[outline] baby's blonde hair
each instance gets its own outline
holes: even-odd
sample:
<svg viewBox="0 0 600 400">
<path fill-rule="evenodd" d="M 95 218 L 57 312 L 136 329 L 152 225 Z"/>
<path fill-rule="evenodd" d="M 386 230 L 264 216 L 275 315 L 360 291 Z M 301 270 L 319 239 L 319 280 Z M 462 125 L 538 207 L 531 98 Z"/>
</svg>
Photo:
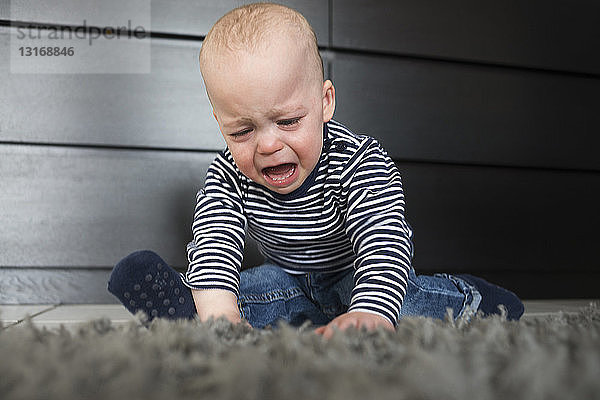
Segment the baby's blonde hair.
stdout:
<svg viewBox="0 0 600 400">
<path fill-rule="evenodd" d="M 298 12 L 292 9 L 278 4 L 268 3 L 255 3 L 242 6 L 227 13 L 216 22 L 206 36 L 201 47 L 199 58 L 201 71 L 210 63 L 210 59 L 224 50 L 233 52 L 241 50 L 251 51 L 256 50 L 262 45 L 274 34 L 288 32 L 297 36 L 300 44 L 306 46 L 315 69 L 319 70 L 321 82 L 324 76 L 323 63 L 318 48 L 316 35 L 307 20 Z"/>
</svg>

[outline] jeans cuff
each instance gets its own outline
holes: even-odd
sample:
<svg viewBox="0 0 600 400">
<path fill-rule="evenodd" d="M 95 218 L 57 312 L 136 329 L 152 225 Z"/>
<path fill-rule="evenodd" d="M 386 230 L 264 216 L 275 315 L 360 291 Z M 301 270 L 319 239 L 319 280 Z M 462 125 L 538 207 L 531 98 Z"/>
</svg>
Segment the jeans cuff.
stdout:
<svg viewBox="0 0 600 400">
<path fill-rule="evenodd" d="M 457 287 L 464 295 L 465 297 L 460 311 L 456 318 L 462 317 L 465 313 L 470 314 L 475 314 L 477 311 L 480 305 L 482 297 L 480 293 L 475 286 L 472 285 L 460 278 L 450 274 L 445 273 L 435 274 L 436 276 L 448 279 L 454 283 Z"/>
</svg>

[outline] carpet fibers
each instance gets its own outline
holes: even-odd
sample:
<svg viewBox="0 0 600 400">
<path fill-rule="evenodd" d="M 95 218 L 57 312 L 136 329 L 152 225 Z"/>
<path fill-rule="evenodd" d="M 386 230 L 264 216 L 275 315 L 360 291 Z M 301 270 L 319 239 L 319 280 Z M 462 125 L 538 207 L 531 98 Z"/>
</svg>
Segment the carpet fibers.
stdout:
<svg viewBox="0 0 600 400">
<path fill-rule="evenodd" d="M 396 332 L 373 332 L 355 331 L 337 332 L 329 342 L 314 334 L 308 326 L 294 328 L 284 325 L 276 329 L 254 330 L 241 326 L 233 326 L 222 320 L 206 322 L 154 320 L 147 329 L 134 324 L 124 327 L 113 327 L 108 320 L 95 320 L 73 332 L 67 330 L 49 331 L 27 324 L 0 330 L 0 399 L 16 399 L 281 399 L 292 400 L 363 399 L 378 400 L 395 399 L 546 399 L 600 399 L 600 304 L 591 304 L 576 314 L 561 314 L 543 319 L 512 322 L 498 317 L 440 321 L 423 318 L 408 318 L 401 321 Z"/>
</svg>

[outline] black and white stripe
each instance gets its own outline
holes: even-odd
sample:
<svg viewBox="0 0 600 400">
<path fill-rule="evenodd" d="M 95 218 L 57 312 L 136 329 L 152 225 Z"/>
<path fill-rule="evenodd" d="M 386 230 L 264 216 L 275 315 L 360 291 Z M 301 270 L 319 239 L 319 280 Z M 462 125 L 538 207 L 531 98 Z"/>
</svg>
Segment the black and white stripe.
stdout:
<svg viewBox="0 0 600 400">
<path fill-rule="evenodd" d="M 183 281 L 191 288 L 200 289 L 216 288 L 229 290 L 239 295 L 239 271 L 241 266 L 245 231 L 256 240 L 262 253 L 290 273 L 301 273 L 313 271 L 332 272 L 354 267 L 355 284 L 349 311 L 363 311 L 383 315 L 395 324 L 406 292 L 408 271 L 410 267 L 413 251 L 411 239 L 412 231 L 404 216 L 405 205 L 400 174 L 394 163 L 377 141 L 367 136 L 355 135 L 339 123 L 332 121 L 324 125 L 324 143 L 320 159 L 315 169 L 300 188 L 287 195 L 281 195 L 251 181 L 238 170 L 229 151 L 225 150 L 218 155 L 208 170 L 204 189 L 198 192 L 193 227 L 194 240 L 188 244 L 189 267 Z"/>
</svg>

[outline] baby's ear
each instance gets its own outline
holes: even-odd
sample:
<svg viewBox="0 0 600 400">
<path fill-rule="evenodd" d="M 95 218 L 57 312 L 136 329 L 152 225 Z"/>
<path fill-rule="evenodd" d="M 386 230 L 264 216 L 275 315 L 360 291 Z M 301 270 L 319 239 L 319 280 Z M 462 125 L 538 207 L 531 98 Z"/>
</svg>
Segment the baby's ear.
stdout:
<svg viewBox="0 0 600 400">
<path fill-rule="evenodd" d="M 323 104 L 323 122 L 325 123 L 329 122 L 332 118 L 335 110 L 335 88 L 330 80 L 326 80 L 323 84 L 323 92 L 322 96 Z"/>
</svg>

